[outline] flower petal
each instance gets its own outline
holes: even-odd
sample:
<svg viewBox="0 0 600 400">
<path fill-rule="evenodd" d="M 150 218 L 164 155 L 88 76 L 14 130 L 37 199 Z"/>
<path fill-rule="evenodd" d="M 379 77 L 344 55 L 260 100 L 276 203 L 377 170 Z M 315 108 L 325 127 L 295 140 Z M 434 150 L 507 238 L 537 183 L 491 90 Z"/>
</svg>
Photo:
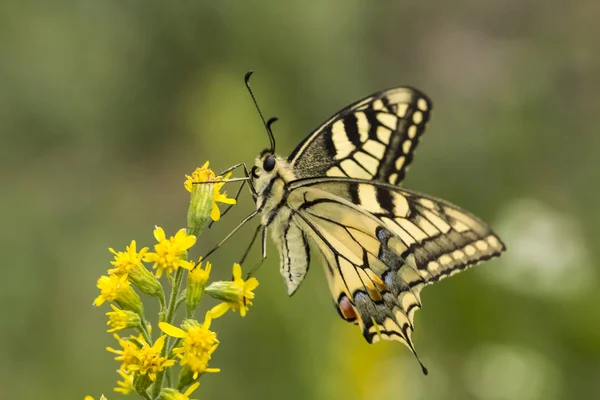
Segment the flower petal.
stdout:
<svg viewBox="0 0 600 400">
<path fill-rule="evenodd" d="M 159 352 L 163 349 L 167 335 L 163 335 L 157 339 L 152 347 L 152 348 L 158 352 Z"/>
<path fill-rule="evenodd" d="M 220 317 L 226 313 L 230 308 L 229 304 L 227 303 L 222 303 L 214 307 L 209 311 L 212 318 L 215 319 Z"/>
<path fill-rule="evenodd" d="M 173 337 L 179 338 L 183 338 L 186 336 L 186 332 L 183 330 L 179 328 L 165 322 L 159 322 L 159 328 L 166 334 Z"/>
<path fill-rule="evenodd" d="M 213 206 L 211 211 L 210 216 L 213 221 L 219 221 L 221 215 L 220 210 L 216 204 L 216 203 L 213 202 Z"/>
<path fill-rule="evenodd" d="M 181 240 L 180 244 L 182 248 L 186 250 L 190 248 L 195 244 L 197 239 L 196 236 L 187 236 Z"/>
<path fill-rule="evenodd" d="M 251 277 L 245 282 L 244 287 L 244 291 L 251 291 L 255 289 L 259 286 L 259 282 L 258 281 L 255 277 Z"/>
<path fill-rule="evenodd" d="M 236 200 L 232 198 L 229 198 L 225 195 L 218 195 L 217 197 L 216 195 L 214 201 L 226 204 L 236 204 Z"/>
<path fill-rule="evenodd" d="M 184 396 L 189 397 L 190 394 L 195 390 L 197 389 L 200 384 L 199 382 L 196 382 L 189 387 L 184 394 Z"/>
<path fill-rule="evenodd" d="M 242 279 L 242 272 L 241 265 L 236 263 L 233 266 L 233 281 Z"/>
<path fill-rule="evenodd" d="M 154 236 L 155 238 L 159 243 L 164 241 L 166 238 L 163 228 L 156 226 L 156 227 L 154 231 Z"/>
</svg>

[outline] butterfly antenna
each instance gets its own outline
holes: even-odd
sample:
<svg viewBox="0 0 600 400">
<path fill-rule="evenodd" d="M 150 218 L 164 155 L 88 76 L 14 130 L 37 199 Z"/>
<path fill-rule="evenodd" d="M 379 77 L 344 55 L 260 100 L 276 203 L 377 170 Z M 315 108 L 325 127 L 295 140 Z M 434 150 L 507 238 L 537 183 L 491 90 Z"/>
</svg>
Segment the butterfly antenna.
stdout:
<svg viewBox="0 0 600 400">
<path fill-rule="evenodd" d="M 250 84 L 250 78 L 254 71 L 248 71 L 245 75 L 244 81 L 248 91 L 258 112 L 264 126 L 268 135 L 270 142 L 270 147 L 269 151 L 273 154 L 275 151 L 275 141 L 274 136 L 271 130 L 270 125 L 278 118 L 271 118 L 267 123 L 265 120 L 256 100 L 255 96 L 252 91 Z"/>
</svg>

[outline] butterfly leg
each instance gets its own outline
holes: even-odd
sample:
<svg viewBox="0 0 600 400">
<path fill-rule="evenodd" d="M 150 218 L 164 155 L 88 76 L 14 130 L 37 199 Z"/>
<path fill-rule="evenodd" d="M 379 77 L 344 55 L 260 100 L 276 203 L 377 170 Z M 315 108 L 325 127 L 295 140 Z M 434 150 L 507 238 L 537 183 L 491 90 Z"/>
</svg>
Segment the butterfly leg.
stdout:
<svg viewBox="0 0 600 400">
<path fill-rule="evenodd" d="M 213 253 L 218 249 L 229 239 L 244 225 L 257 215 L 258 215 L 258 210 L 255 210 L 249 215 L 245 218 L 223 239 L 212 249 L 204 256 L 203 255 L 202 259 L 206 259 L 207 257 Z"/>
<path fill-rule="evenodd" d="M 263 227 L 263 225 L 258 225 L 256 228 L 251 240 L 247 248 L 239 262 L 239 264 L 243 264 L 250 251 L 253 246 L 256 239 L 259 233 Z"/>
<path fill-rule="evenodd" d="M 244 168 L 243 169 L 245 178 L 248 180 L 250 179 L 250 174 L 245 163 L 240 163 L 232 166 L 221 172 L 219 175 L 222 176 L 229 172 L 230 172 L 240 167 Z M 249 189 L 251 193 L 253 198 L 256 199 L 258 195 L 253 186 L 249 184 Z"/>
<path fill-rule="evenodd" d="M 251 243 L 248 249 L 248 251 L 253 244 L 255 240 L 260 229 L 262 228 L 262 248 L 261 259 L 258 264 L 251 269 L 247 275 L 246 279 L 247 279 L 254 275 L 263 263 L 267 256 L 267 228 L 260 224 L 254 235 Z M 243 258 L 241 263 L 243 262 Z"/>
<path fill-rule="evenodd" d="M 243 167 L 244 175 L 245 177 L 238 189 L 234 197 L 237 203 L 237 201 L 245 184 L 247 184 L 248 180 L 250 179 L 250 175 L 246 166 L 245 163 L 240 163 L 230 167 L 219 173 L 219 176 L 223 176 L 228 173 L 236 169 L 236 168 Z M 257 195 L 252 185 L 248 185 L 250 192 L 254 199 L 256 199 Z M 233 204 L 227 206 L 227 208 L 221 213 L 221 217 L 228 213 L 228 212 L 233 206 Z M 209 230 L 211 228 L 215 221 L 211 221 L 208 226 Z"/>
</svg>

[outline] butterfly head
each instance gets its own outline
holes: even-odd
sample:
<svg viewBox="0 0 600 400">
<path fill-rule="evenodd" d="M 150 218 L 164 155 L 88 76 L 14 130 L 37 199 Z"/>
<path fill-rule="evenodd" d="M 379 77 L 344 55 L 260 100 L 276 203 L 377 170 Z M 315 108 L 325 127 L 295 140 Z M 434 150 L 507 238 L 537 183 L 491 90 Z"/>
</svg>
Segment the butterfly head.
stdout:
<svg viewBox="0 0 600 400">
<path fill-rule="evenodd" d="M 286 183 L 294 179 L 292 171 L 289 165 L 288 161 L 271 152 L 269 148 L 261 152 L 255 159 L 255 164 L 251 171 L 251 175 L 252 183 L 259 195 L 268 187 L 270 182 L 279 177 L 283 178 Z"/>
</svg>

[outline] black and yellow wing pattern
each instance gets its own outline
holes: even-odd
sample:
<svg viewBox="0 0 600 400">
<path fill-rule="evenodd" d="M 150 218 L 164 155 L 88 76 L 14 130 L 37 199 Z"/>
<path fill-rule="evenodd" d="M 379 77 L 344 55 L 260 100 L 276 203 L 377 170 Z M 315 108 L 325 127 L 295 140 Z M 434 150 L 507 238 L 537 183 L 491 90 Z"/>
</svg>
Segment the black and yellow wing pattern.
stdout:
<svg viewBox="0 0 600 400">
<path fill-rule="evenodd" d="M 307 232 L 324 257 L 330 288 L 337 308 L 343 319 L 359 324 L 364 336 L 371 343 L 383 339 L 402 341 L 415 353 L 411 337 L 414 326 L 414 313 L 421 306 L 420 291 L 425 285 L 433 283 L 486 259 L 499 255 L 504 249 L 504 245 L 485 223 L 469 213 L 443 200 L 405 190 L 393 185 L 350 178 L 332 178 L 324 177 L 299 180 L 290 185 L 291 193 L 288 201 L 295 223 Z"/>
<path fill-rule="evenodd" d="M 321 176 L 358 178 L 396 184 L 403 180 L 407 169 L 411 162 L 420 137 L 429 118 L 432 105 L 427 96 L 415 89 L 407 87 L 401 87 L 379 92 L 365 98 L 341 110 L 320 126 L 301 143 L 288 158 L 297 178 L 303 178 Z"/>
<path fill-rule="evenodd" d="M 270 227 L 281 256 L 280 269 L 290 295 L 295 292 L 303 280 L 310 264 L 310 244 L 317 248 L 325 260 L 325 269 L 335 306 L 343 319 L 359 325 L 366 340 L 371 343 L 383 339 L 401 341 L 416 354 L 411 335 L 414 329 L 414 314 L 421 306 L 420 294 L 423 287 L 463 270 L 479 262 L 499 255 L 505 248 L 499 237 L 480 219 L 446 201 L 407 190 L 400 187 L 431 112 L 433 105 L 426 95 L 411 87 L 398 87 L 373 94 L 339 111 L 316 129 L 285 159 L 273 156 L 268 149 L 255 160 L 258 199 L 257 206 L 263 213 L 263 224 Z"/>
</svg>

